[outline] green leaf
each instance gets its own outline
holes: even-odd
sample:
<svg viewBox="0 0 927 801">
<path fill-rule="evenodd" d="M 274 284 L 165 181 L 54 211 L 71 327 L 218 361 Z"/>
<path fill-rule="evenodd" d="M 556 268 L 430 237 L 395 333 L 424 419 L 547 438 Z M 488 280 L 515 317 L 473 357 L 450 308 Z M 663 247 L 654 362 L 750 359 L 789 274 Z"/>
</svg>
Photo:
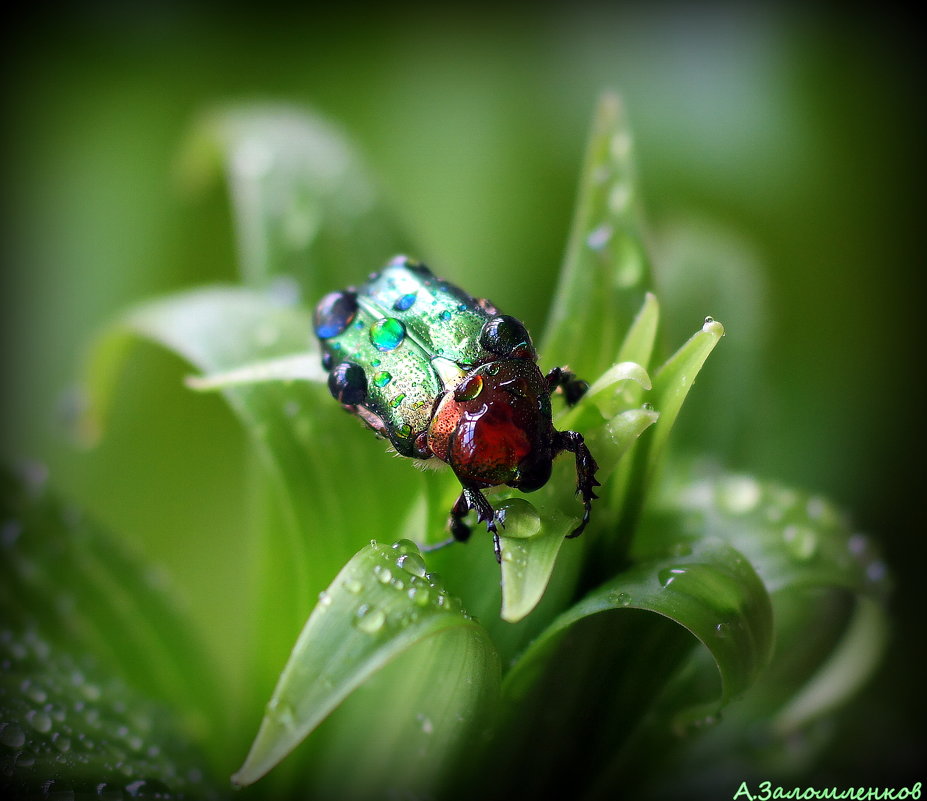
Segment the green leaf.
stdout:
<svg viewBox="0 0 927 801">
<path fill-rule="evenodd" d="M 190 799 L 218 799 L 217 785 L 209 778 L 203 758 L 170 710 L 107 671 L 85 651 L 77 655 L 40 635 L 32 626 L 24 628 L 0 626 L 0 662 L 5 667 L 0 674 L 0 767 L 5 798 L 158 798 L 167 801 Z"/>
<path fill-rule="evenodd" d="M 502 618 L 509 622 L 517 622 L 531 612 L 541 599 L 547 586 L 559 552 L 565 538 L 579 522 L 579 517 L 567 517 L 557 509 L 541 504 L 531 504 L 518 496 L 499 503 L 498 513 L 505 527 L 501 540 L 502 552 Z"/>
<path fill-rule="evenodd" d="M 395 253 L 407 249 L 367 170 L 345 132 L 316 113 L 286 105 L 256 104 L 217 109 L 203 116 L 191 132 L 180 162 L 181 177 L 190 185 L 203 185 L 220 166 L 226 174 L 233 208 L 243 280 L 250 286 L 263 286 L 274 274 L 296 275 L 310 299 L 360 279 Z"/>
<path fill-rule="evenodd" d="M 641 722 L 659 710 L 664 732 L 692 707 L 716 711 L 750 687 L 768 661 L 772 644 L 772 614 L 768 594 L 748 562 L 733 548 L 718 541 L 699 542 L 688 552 L 635 564 L 568 609 L 538 636 L 504 679 L 503 724 L 488 749 L 498 764 L 515 764 L 530 759 L 532 768 L 509 781 L 525 781 L 528 794 L 549 785 L 566 762 L 577 775 L 593 777 L 621 756 Z M 688 696 L 666 710 L 658 702 L 669 681 L 684 669 L 695 640 L 704 646 L 716 667 L 716 679 L 709 695 Z"/>
<path fill-rule="evenodd" d="M 430 777 L 456 758 L 462 739 L 476 720 L 493 707 L 499 680 L 499 661 L 485 631 L 461 609 L 459 601 L 449 596 L 438 576 L 427 573 L 425 562 L 414 544 L 404 539 L 390 547 L 372 543 L 352 558 L 322 595 L 304 628 L 280 678 L 251 751 L 234 781 L 240 784 L 253 783 L 279 762 L 348 696 L 396 657 L 414 647 L 417 655 L 414 662 L 407 660 L 400 691 L 392 686 L 383 698 L 373 698 L 366 706 L 365 732 L 375 756 L 356 764 L 355 773 L 341 781 L 370 789 L 388 787 L 398 780 L 402 792 L 421 781 L 421 772 Z M 429 746 L 423 754 L 419 740 L 403 733 L 424 703 L 430 710 L 427 723 Z M 372 728 L 370 717 L 379 706 L 390 732 L 381 740 L 379 727 Z"/>
<path fill-rule="evenodd" d="M 101 336 L 89 354 L 87 428 L 98 430 L 129 340 L 139 336 L 171 349 L 224 385 L 222 393 L 251 436 L 273 491 L 272 505 L 261 526 L 259 547 L 262 560 L 256 566 L 265 577 L 259 601 L 267 607 L 261 618 L 276 621 L 260 630 L 265 645 L 256 654 L 269 681 L 300 627 L 310 602 L 358 546 L 372 536 L 391 536 L 420 478 L 414 471 L 382 457 L 383 446 L 337 406 L 319 382 L 302 380 L 243 383 L 231 380 L 228 371 L 260 363 L 304 365 L 319 359 L 307 312 L 271 291 L 208 287 L 133 307 Z M 384 477 L 389 475 L 392 492 L 382 491 Z M 239 537 L 250 533 L 244 525 Z"/>
<path fill-rule="evenodd" d="M 857 690 L 870 674 L 884 648 L 887 625 L 884 601 L 890 587 L 886 567 L 871 541 L 853 530 L 845 515 L 821 497 L 743 475 L 725 475 L 686 480 L 680 475 L 664 487 L 635 542 L 634 553 L 639 558 L 648 558 L 703 536 L 720 537 L 744 554 L 758 572 L 771 595 L 776 613 L 776 638 L 778 646 L 762 698 L 764 718 L 776 715 L 776 728 L 781 731 L 793 730 L 827 711 Z M 817 632 L 814 638 L 806 637 L 810 625 Z"/>
<path fill-rule="evenodd" d="M 724 329 L 720 322 L 707 317 L 702 329 L 694 334 L 657 372 L 654 378 L 653 391 L 650 401 L 660 414 L 660 424 L 648 441 L 645 473 L 651 476 L 664 449 L 673 426 L 685 399 L 706 359 L 724 334 Z"/>
<path fill-rule="evenodd" d="M 577 206 L 564 263 L 541 350 L 552 364 L 567 364 L 581 377 L 597 376 L 616 360 L 621 343 L 650 286 L 650 267 L 640 221 L 639 192 L 634 173 L 631 135 L 620 100 L 615 94 L 605 94 L 599 104 L 582 171 Z"/>
<path fill-rule="evenodd" d="M 152 698 L 174 706 L 182 723 L 200 735 L 226 715 L 213 678 L 214 673 L 185 619 L 158 582 L 157 573 L 73 505 L 62 502 L 50 490 L 43 470 L 33 465 L 25 476 L 0 471 L 0 518 L 3 522 L 3 557 L 0 561 L 0 602 L 4 624 L 22 631 L 33 627 L 66 651 L 81 655 L 92 655 L 95 661 Z"/>
<path fill-rule="evenodd" d="M 619 473 L 608 488 L 609 501 L 621 516 L 613 536 L 603 543 L 601 560 L 608 563 L 622 559 L 627 551 L 648 490 L 666 446 L 671 431 L 685 399 L 705 361 L 724 333 L 723 326 L 718 322 L 707 318 L 701 330 L 695 333 L 656 373 L 653 380 L 653 389 L 647 396 L 648 404 L 660 415 L 652 434 L 642 440 L 622 462 Z"/>
</svg>

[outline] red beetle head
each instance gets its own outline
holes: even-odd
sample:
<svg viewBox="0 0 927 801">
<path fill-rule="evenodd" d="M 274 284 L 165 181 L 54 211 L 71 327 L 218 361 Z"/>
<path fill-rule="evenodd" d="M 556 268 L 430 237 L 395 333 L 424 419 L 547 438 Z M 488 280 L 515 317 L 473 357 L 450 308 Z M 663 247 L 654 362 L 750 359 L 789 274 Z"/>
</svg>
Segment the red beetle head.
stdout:
<svg viewBox="0 0 927 801">
<path fill-rule="evenodd" d="M 433 416 L 428 432 L 428 442 L 433 453 L 451 466 L 460 480 L 483 486 L 508 485 L 526 492 L 538 489 L 546 483 L 551 474 L 553 432 L 547 384 L 533 360 L 509 359 L 480 365 L 465 376 L 458 386 L 442 398 Z"/>
</svg>

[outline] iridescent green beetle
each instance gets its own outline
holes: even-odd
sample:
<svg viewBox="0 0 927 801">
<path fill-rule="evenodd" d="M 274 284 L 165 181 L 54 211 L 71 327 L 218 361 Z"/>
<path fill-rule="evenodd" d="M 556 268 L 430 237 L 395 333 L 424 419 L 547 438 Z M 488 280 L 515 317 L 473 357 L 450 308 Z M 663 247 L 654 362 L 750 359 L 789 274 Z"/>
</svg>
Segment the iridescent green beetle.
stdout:
<svg viewBox="0 0 927 801">
<path fill-rule="evenodd" d="M 450 530 L 455 540 L 467 541 L 471 530 L 462 520 L 472 508 L 493 535 L 496 558 L 502 558 L 494 511 L 480 490 L 504 484 L 528 493 L 547 484 L 555 457 L 564 450 L 576 455 L 577 491 L 584 504 L 583 519 L 569 537 L 579 536 L 589 521 L 598 467 L 580 433 L 553 429 L 550 394 L 560 388 L 569 404 L 577 403 L 589 386 L 564 368 L 554 368 L 545 377 L 536 364 L 537 354 L 525 326 L 516 318 L 503 314 L 487 300 L 473 298 L 455 286 L 435 277 L 426 266 L 399 255 L 361 286 L 328 294 L 316 305 L 314 325 L 323 350 L 322 365 L 329 373 L 328 386 L 333 397 L 392 445 L 400 455 L 417 459 L 437 458 L 451 466 L 463 489 L 450 512 Z"/>
</svg>

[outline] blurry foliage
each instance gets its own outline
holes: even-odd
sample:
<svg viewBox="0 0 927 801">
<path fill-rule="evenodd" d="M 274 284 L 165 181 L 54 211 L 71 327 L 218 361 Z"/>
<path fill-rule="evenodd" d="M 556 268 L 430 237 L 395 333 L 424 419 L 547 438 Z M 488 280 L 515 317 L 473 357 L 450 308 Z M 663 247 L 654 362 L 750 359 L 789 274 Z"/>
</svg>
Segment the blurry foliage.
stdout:
<svg viewBox="0 0 927 801">
<path fill-rule="evenodd" d="M 346 125 L 376 173 L 385 204 L 333 227 L 319 224 L 320 208 L 368 209 L 349 182 L 301 205 L 296 219 L 272 236 L 319 243 L 318 262 L 288 261 L 267 272 L 296 274 L 297 282 L 272 282 L 264 299 L 286 317 L 297 286 L 305 307 L 321 292 L 358 279 L 397 249 L 411 250 L 445 275 L 543 330 L 567 234 L 584 126 L 601 85 L 618 85 L 631 111 L 649 229 L 661 315 L 661 354 L 678 346 L 708 313 L 723 321 L 728 335 L 706 366 L 671 439 L 676 453 L 711 454 L 710 465 L 675 462 L 640 531 L 659 544 L 661 531 L 697 531 L 746 554 L 776 540 L 783 558 L 828 562 L 853 586 L 820 594 L 770 588 L 780 638 L 790 630 L 805 661 L 773 660 L 764 683 L 670 761 L 697 786 L 716 787 L 720 777 L 799 772 L 807 783 L 907 780 L 923 747 L 923 695 L 916 673 L 923 641 L 913 576 L 924 546 L 911 540 L 906 509 L 917 471 L 898 469 L 920 432 L 914 392 L 891 392 L 891 409 L 861 376 L 904 377 L 915 363 L 912 215 L 917 62 L 902 20 L 758 11 L 545 10 L 530 19 L 498 12 L 489 25 L 454 8 L 427 19 L 411 8 L 324 20 L 217 19 L 191 8 L 127 10 L 90 4 L 72 19 L 26 20 L 7 34 L 5 77 L 7 208 L 4 290 L 4 456 L 42 458 L 62 492 L 141 551 L 137 564 L 166 564 L 174 582 L 158 603 L 181 607 L 192 632 L 175 650 L 146 645 L 167 660 L 202 652 L 182 669 L 193 683 L 206 681 L 221 705 L 178 681 L 159 689 L 102 648 L 92 626 L 66 624 L 73 599 L 57 602 L 39 637 L 34 616 L 4 602 L 4 635 L 14 696 L 36 656 L 56 650 L 44 680 L 51 688 L 78 662 L 97 687 L 118 674 L 154 701 L 187 713 L 177 724 L 204 748 L 210 769 L 193 774 L 200 787 L 219 787 L 239 762 L 316 593 L 366 539 L 392 540 L 447 501 L 432 485 L 424 508 L 410 507 L 422 481 L 328 403 L 294 442 L 325 433 L 327 454 L 363 465 L 366 475 L 344 490 L 369 498 L 357 506 L 381 511 L 352 542 L 332 541 L 319 559 L 292 560 L 293 529 L 241 430 L 218 397 L 189 397 L 176 358 L 147 347 L 113 377 L 112 409 L 104 438 L 93 452 L 74 451 L 65 434 L 80 409 L 70 384 L 85 345 L 101 323 L 144 297 L 236 277 L 235 261 L 260 253 L 260 233 L 247 230 L 257 198 L 230 181 L 238 225 L 230 225 L 227 195 L 193 168 L 230 151 L 218 140 L 184 140 L 192 118 L 207 132 L 215 99 L 258 95 L 309 101 Z M 876 535 L 898 572 L 894 641 L 875 691 L 835 716 L 808 714 L 832 709 L 826 687 L 849 690 L 826 656 L 851 653 L 855 674 L 864 675 L 882 643 L 869 606 L 848 601 L 855 591 L 871 597 L 882 561 L 817 492 L 833 496 Z M 299 763 L 330 766 L 319 787 L 336 777 L 367 702 L 359 696 L 267 779 L 280 789 L 299 779 Z M 692 641 L 629 612 L 615 616 L 642 660 L 636 671 L 620 648 L 601 657 L 634 676 L 690 650 Z M 108 577 L 118 556 L 96 532 L 49 574 L 99 596 L 96 561 Z M 618 691 L 595 731 L 570 731 L 574 765 L 596 763 L 595 741 L 610 742 L 607 720 L 632 719 L 637 685 Z M 498 619 L 498 587 L 472 608 L 507 661 L 540 629 L 529 616 L 523 635 Z M 131 754 L 132 722 L 118 719 L 137 708 L 135 725 L 146 726 L 147 698 L 99 712 L 120 735 L 108 744 L 111 765 Z M 705 650 L 663 700 L 663 717 L 697 686 L 717 695 Z M 460 562 L 459 572 L 496 569 L 477 541 L 433 558 Z M 643 725 L 627 753 L 654 756 L 666 732 Z M 717 464 L 808 486 L 811 496 L 724 472 Z M 548 649 L 582 682 L 582 652 L 550 639 Z M 197 758 L 177 734 L 178 747 L 163 763 L 178 769 Z M 11 551 L 4 554 L 4 588 L 24 573 Z M 397 687 L 410 666 L 399 660 L 381 686 Z M 805 626 L 834 632 L 803 650 Z M 558 595 L 554 586 L 536 616 L 550 621 Z M 701 729 L 712 713 L 693 714 L 678 730 Z M 64 752 L 49 739 L 34 769 Z M 591 619 L 574 626 L 592 640 L 603 635 Z M 750 527 L 730 528 L 730 513 L 751 515 Z M 178 778 L 137 763 L 153 782 Z M 75 621 L 96 619 L 89 597 Z M 806 683 L 814 674 L 829 677 L 823 692 Z M 5 747 L 19 738 L 8 726 L 0 734 Z M 3 542 L 27 541 L 7 525 Z M 852 563 L 834 562 L 837 542 Z M 638 776 L 656 768 L 640 758 Z M 162 617 L 150 606 L 138 620 Z"/>
</svg>

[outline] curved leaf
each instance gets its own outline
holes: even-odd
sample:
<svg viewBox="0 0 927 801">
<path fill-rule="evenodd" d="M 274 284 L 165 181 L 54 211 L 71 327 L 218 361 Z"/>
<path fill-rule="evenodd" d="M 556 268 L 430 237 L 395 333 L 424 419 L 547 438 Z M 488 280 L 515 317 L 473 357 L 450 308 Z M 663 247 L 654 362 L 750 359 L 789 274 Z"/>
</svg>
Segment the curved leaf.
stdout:
<svg viewBox="0 0 927 801">
<path fill-rule="evenodd" d="M 437 750 L 429 750 L 428 760 L 449 760 L 453 746 L 466 729 L 458 718 L 464 710 L 469 722 L 474 716 L 474 709 L 491 708 L 499 680 L 498 659 L 485 631 L 462 610 L 457 600 L 450 597 L 437 576 L 428 573 L 418 549 L 406 539 L 391 547 L 372 543 L 350 560 L 321 597 L 304 628 L 283 671 L 249 755 L 234 780 L 238 784 L 253 783 L 279 762 L 351 693 L 393 659 L 414 646 L 428 650 L 416 659 L 416 680 L 404 683 L 404 712 L 412 712 L 430 695 L 440 695 L 441 718 L 429 718 L 430 731 L 440 731 Z M 362 782 L 376 786 L 386 778 L 377 771 L 393 771 L 397 764 L 410 781 L 424 762 L 408 738 L 389 739 L 390 757 L 357 764 L 359 769 L 372 771 Z M 440 692 L 432 685 L 440 677 Z"/>
<path fill-rule="evenodd" d="M 414 472 L 381 457 L 382 446 L 342 411 L 319 382 L 302 380 L 249 383 L 230 379 L 227 371 L 257 364 L 271 365 L 319 362 L 308 313 L 272 292 L 217 287 L 193 291 L 140 305 L 130 310 L 101 336 L 90 353 L 87 384 L 89 400 L 84 430 L 98 431 L 128 342 L 138 336 L 167 347 L 213 377 L 200 380 L 224 383 L 222 392 L 255 443 L 269 476 L 281 519 L 266 518 L 259 534 L 264 578 L 260 601 L 277 625 L 261 629 L 266 646 L 258 652 L 268 673 L 275 661 L 283 658 L 314 596 L 365 538 L 391 534 L 418 481 Z M 382 492 L 383 475 L 391 475 L 392 493 Z M 350 482 L 351 504 L 345 503 L 346 480 Z M 366 517 L 352 516 L 351 510 L 369 510 Z"/>
<path fill-rule="evenodd" d="M 379 193 L 346 133 L 316 113 L 286 105 L 254 104 L 218 109 L 204 115 L 191 132 L 180 161 L 181 175 L 189 184 L 203 184 L 220 165 L 227 177 L 235 220 L 243 279 L 247 285 L 260 286 L 275 274 L 295 274 L 311 300 L 359 279 L 394 254 L 408 249 L 379 198 Z"/>
<path fill-rule="evenodd" d="M 691 481 L 668 482 L 635 543 L 634 552 L 640 559 L 686 545 L 697 536 L 719 537 L 738 549 L 754 566 L 771 595 L 777 612 L 777 653 L 770 673 L 775 677 L 776 691 L 768 695 L 767 715 L 778 709 L 777 728 L 791 730 L 822 714 L 855 691 L 867 679 L 885 645 L 886 619 L 883 601 L 890 587 L 887 569 L 870 539 L 853 531 L 844 515 L 822 497 L 741 475 L 724 475 Z M 817 634 L 813 639 L 806 636 L 813 615 Z M 840 601 L 840 597 L 851 599 L 850 609 Z M 830 603 L 826 597 L 838 593 Z"/>
<path fill-rule="evenodd" d="M 565 760 L 579 774 L 592 777 L 615 763 L 630 745 L 639 726 L 659 709 L 663 736 L 685 710 L 709 701 L 707 709 L 714 713 L 753 683 L 768 660 L 772 643 L 772 619 L 769 598 L 750 564 L 734 549 L 718 540 L 697 544 L 690 552 L 636 564 L 584 598 L 547 627 L 516 662 L 504 682 L 503 724 L 488 749 L 502 765 L 529 759 L 534 767 L 529 777 L 520 771 L 518 780 L 534 783 L 525 789 L 529 795 L 554 781 Z M 672 678 L 684 670 L 696 640 L 705 646 L 718 670 L 712 697 L 691 696 L 676 699 L 676 705 L 664 708 L 658 703 Z"/>
</svg>

